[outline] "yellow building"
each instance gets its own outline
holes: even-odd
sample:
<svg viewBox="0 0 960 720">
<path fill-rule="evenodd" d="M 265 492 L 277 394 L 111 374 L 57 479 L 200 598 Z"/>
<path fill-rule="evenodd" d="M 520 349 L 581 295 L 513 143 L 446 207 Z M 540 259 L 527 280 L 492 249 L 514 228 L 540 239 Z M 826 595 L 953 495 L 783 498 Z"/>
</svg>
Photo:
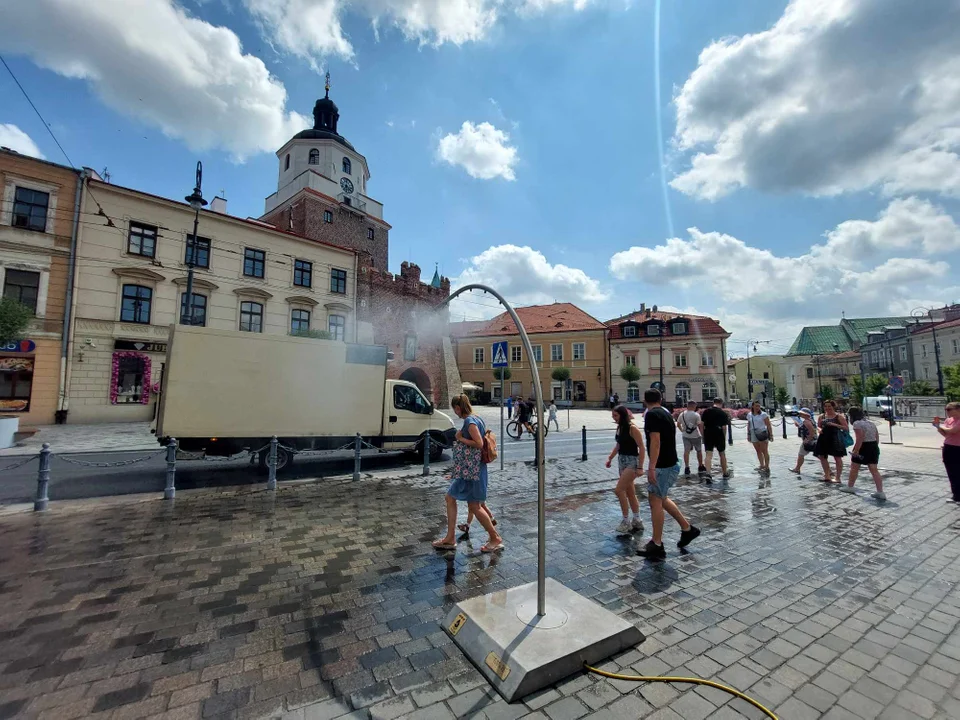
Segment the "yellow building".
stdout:
<svg viewBox="0 0 960 720">
<path fill-rule="evenodd" d="M 1 296 L 21 302 L 32 310 L 35 317 L 23 338 L 0 338 L 0 413 L 18 415 L 21 426 L 52 424 L 55 420 L 65 363 L 62 350 L 65 298 L 66 294 L 80 171 L 4 149 L 0 149 L 0 286 Z"/>
<path fill-rule="evenodd" d="M 572 304 L 556 303 L 551 305 L 517 308 L 516 312 L 530 338 L 545 399 L 569 401 L 582 406 L 603 406 L 610 389 L 607 362 L 606 328 L 602 323 Z M 493 375 L 493 344 L 502 341 L 508 342 L 508 362 L 512 377 L 503 384 L 506 395 L 528 398 L 534 395 L 531 367 L 515 324 L 507 312 L 487 322 L 450 323 L 450 329 L 461 379 L 491 394 L 493 402 L 500 402 L 500 382 Z M 553 371 L 561 366 L 570 370 L 570 382 L 566 385 L 551 378 Z"/>
<path fill-rule="evenodd" d="M 774 388 L 786 386 L 783 368 L 784 357 L 779 355 L 754 355 L 749 358 L 738 358 L 730 361 L 729 365 L 732 383 L 731 388 L 731 399 L 747 404 L 753 400 L 760 400 L 764 407 L 772 407 L 774 403 Z"/>
</svg>

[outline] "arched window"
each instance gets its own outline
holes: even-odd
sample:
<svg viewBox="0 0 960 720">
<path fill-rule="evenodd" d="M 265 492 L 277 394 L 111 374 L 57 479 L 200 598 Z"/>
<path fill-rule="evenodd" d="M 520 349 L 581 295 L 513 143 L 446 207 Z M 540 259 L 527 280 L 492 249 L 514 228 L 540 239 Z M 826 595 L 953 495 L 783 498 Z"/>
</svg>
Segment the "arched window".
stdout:
<svg viewBox="0 0 960 720">
<path fill-rule="evenodd" d="M 290 165 L 290 155 L 288 152 L 285 157 L 285 165 L 284 169 L 289 171 Z"/>
<path fill-rule="evenodd" d="M 344 156 L 342 163 L 342 172 L 348 175 L 352 173 L 352 165 L 350 159 Z"/>
<path fill-rule="evenodd" d="M 309 151 L 308 162 L 309 165 L 319 165 L 319 149 L 312 149 Z"/>
<path fill-rule="evenodd" d="M 636 403 L 640 402 L 640 391 L 639 387 L 637 383 L 629 383 L 627 390 L 627 397 L 626 399 L 628 403 Z"/>
<path fill-rule="evenodd" d="M 718 395 L 717 385 L 713 381 L 708 381 L 702 384 L 702 401 L 707 402 L 712 402 Z"/>
<path fill-rule="evenodd" d="M 689 384 L 685 382 L 679 382 L 676 386 L 676 400 L 678 404 L 685 405 L 690 400 L 691 394 L 690 395 L 691 389 Z"/>
</svg>

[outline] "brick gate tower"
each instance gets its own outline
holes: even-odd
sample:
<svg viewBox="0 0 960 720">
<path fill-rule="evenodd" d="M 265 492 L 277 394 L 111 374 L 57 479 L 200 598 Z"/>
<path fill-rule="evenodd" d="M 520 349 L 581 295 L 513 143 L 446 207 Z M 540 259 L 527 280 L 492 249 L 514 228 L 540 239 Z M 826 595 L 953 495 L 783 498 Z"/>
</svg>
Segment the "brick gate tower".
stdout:
<svg viewBox="0 0 960 720">
<path fill-rule="evenodd" d="M 339 109 L 329 96 L 330 84 L 328 73 L 325 97 L 317 100 L 313 111 L 314 125 L 291 138 L 278 152 L 278 190 L 266 199 L 262 221 L 308 238 L 356 250 L 359 256 L 356 269 L 358 341 L 388 345 L 395 355 L 388 368 L 389 377 L 413 381 L 440 408 L 448 407 L 450 397 L 461 390 L 460 378 L 449 337 L 447 311 L 433 312 L 450 294 L 450 281 L 435 272 L 432 283 L 422 283 L 420 266 L 404 262 L 397 277 L 388 270 L 390 225 L 383 219 L 383 205 L 366 194 L 370 174 L 366 159 L 339 133 Z"/>
</svg>

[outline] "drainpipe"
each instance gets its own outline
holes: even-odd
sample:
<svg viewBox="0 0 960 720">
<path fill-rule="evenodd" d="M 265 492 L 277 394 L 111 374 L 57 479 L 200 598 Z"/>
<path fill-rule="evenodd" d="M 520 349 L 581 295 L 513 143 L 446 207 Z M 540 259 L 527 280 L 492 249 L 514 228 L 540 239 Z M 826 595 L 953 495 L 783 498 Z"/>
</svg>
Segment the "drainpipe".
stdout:
<svg viewBox="0 0 960 720">
<path fill-rule="evenodd" d="M 359 343 L 358 329 L 359 321 L 359 312 L 360 308 L 359 301 L 359 291 L 360 287 L 359 280 L 359 253 L 354 252 L 354 333 L 353 343 Z"/>
<path fill-rule="evenodd" d="M 74 292 L 76 279 L 77 255 L 79 236 L 79 220 L 82 198 L 82 191 L 88 175 L 87 169 L 81 169 L 78 174 L 71 233 L 71 239 L 67 283 L 65 296 L 60 358 L 57 420 L 58 424 L 65 424 L 69 401 L 67 394 L 67 383 L 68 369 L 71 364 L 69 353 L 71 349 L 72 341 L 74 298 Z"/>
<path fill-rule="evenodd" d="M 725 348 L 725 339 L 721 337 L 721 348 L 722 362 L 721 366 L 722 370 L 723 386 L 723 396 L 725 401 L 729 400 L 728 391 L 728 384 L 727 373 L 728 375 L 727 358 Z"/>
</svg>

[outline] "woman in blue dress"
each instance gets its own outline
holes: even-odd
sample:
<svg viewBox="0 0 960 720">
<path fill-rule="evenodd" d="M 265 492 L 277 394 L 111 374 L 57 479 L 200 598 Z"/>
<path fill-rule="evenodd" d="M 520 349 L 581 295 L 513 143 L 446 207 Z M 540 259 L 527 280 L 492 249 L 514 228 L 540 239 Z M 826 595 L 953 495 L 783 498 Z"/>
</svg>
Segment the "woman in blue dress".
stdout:
<svg viewBox="0 0 960 720">
<path fill-rule="evenodd" d="M 463 427 L 457 432 L 453 449 L 453 466 L 452 481 L 446 496 L 447 532 L 444 537 L 433 542 L 435 548 L 441 550 L 456 550 L 456 539 L 457 501 L 467 501 L 469 511 L 477 518 L 489 535 L 489 541 L 480 549 L 487 554 L 504 549 L 504 544 L 482 503 L 486 501 L 488 480 L 487 466 L 482 461 L 483 440 L 486 430 L 483 420 L 475 415 L 469 399 L 466 395 L 459 395 L 452 400 L 451 405 L 457 416 L 463 420 Z"/>
</svg>

